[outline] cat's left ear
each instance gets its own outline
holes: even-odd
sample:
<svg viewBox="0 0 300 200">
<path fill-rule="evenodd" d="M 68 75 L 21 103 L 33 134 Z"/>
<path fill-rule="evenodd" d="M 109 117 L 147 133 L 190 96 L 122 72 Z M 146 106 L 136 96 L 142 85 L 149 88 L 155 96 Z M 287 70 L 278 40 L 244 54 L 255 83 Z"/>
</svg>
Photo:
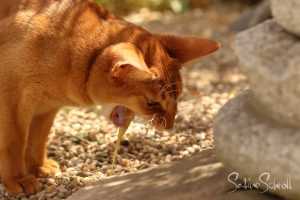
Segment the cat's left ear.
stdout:
<svg viewBox="0 0 300 200">
<path fill-rule="evenodd" d="M 198 58 L 208 55 L 216 51 L 221 47 L 220 43 L 217 42 L 212 40 L 195 37 L 185 37 L 169 35 L 157 35 L 158 38 L 163 45 L 166 49 L 171 57 L 178 59 L 181 63 L 185 63 L 195 59 Z"/>
<path fill-rule="evenodd" d="M 112 57 L 113 57 L 112 63 L 113 65 L 111 69 L 111 75 L 114 79 L 125 82 L 135 82 L 148 81 L 153 79 L 153 75 L 150 70 L 147 66 L 144 60 L 143 54 L 141 52 L 134 44 L 128 43 L 118 43 L 120 44 L 113 45 L 111 48 Z"/>
</svg>

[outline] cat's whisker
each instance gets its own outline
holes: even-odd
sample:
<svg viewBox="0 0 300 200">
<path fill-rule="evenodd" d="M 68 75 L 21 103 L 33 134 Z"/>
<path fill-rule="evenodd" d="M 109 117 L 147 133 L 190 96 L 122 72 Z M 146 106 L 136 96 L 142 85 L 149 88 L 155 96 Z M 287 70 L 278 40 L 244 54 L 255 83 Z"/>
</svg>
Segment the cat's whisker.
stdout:
<svg viewBox="0 0 300 200">
<path fill-rule="evenodd" d="M 165 91 L 169 93 L 172 92 L 176 92 L 178 90 L 174 89 L 172 90 Z"/>
<path fill-rule="evenodd" d="M 155 113 L 150 120 L 148 122 L 150 125 L 151 127 L 153 125 L 155 118 Z"/>
<path fill-rule="evenodd" d="M 169 95 L 173 95 L 177 93 L 177 90 L 173 90 L 171 91 L 167 91 L 168 96 Z"/>
</svg>

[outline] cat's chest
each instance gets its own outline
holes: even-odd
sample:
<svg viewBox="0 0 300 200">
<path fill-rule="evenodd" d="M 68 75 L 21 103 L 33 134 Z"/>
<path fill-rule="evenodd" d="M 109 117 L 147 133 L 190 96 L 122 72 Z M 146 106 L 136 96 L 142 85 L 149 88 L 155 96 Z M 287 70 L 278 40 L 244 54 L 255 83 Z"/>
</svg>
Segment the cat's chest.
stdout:
<svg viewBox="0 0 300 200">
<path fill-rule="evenodd" d="M 101 105 L 101 112 L 100 114 L 108 119 L 110 119 L 111 115 L 111 114 L 116 106 L 118 105 L 114 104 L 103 104 L 105 105 Z"/>
</svg>

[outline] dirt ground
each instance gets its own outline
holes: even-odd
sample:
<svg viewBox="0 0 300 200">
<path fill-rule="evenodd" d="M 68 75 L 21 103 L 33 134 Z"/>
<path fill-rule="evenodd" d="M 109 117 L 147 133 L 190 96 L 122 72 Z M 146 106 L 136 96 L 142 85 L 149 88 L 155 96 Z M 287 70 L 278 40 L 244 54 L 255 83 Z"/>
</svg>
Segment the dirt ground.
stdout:
<svg viewBox="0 0 300 200">
<path fill-rule="evenodd" d="M 247 80 L 240 72 L 238 68 L 238 62 L 231 47 L 234 37 L 228 28 L 231 23 L 238 18 L 244 7 L 239 5 L 218 4 L 207 10 L 194 10 L 181 15 L 175 15 L 171 13 L 164 13 L 152 12 L 145 9 L 126 17 L 130 21 L 141 25 L 154 32 L 164 32 L 180 34 L 189 34 L 213 38 L 221 42 L 224 47 L 218 53 L 190 64 L 182 72 L 185 84 L 184 91 L 179 104 L 179 110 L 174 130 L 170 131 L 158 132 L 144 123 L 142 120 L 138 119 L 132 124 L 126 136 L 126 140 L 122 142 L 122 147 L 119 155 L 117 168 L 112 170 L 111 162 L 116 138 L 116 130 L 113 125 L 101 116 L 101 108 L 65 108 L 58 115 L 52 130 L 51 141 L 49 145 L 49 156 L 60 163 L 62 172 L 53 178 L 41 179 L 43 190 L 39 193 L 29 197 L 23 196 L 11 197 L 6 194 L 1 184 L 0 187 L 0 199 L 11 200 L 19 199 L 24 200 L 44 200 L 49 199 L 53 200 L 64 199 L 81 188 L 109 176 L 115 176 L 145 169 L 191 156 L 201 151 L 214 148 L 212 125 L 213 118 L 221 107 L 238 92 L 247 87 Z"/>
</svg>

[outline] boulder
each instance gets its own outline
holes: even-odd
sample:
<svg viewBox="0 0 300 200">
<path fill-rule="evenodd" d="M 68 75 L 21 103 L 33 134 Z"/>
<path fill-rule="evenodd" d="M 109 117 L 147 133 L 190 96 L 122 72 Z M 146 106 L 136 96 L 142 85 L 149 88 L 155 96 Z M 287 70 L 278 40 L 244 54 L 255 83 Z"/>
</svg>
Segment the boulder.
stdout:
<svg viewBox="0 0 300 200">
<path fill-rule="evenodd" d="M 299 110 L 300 100 L 300 38 L 297 37 L 286 32 L 281 26 L 277 24 L 275 20 L 269 20 L 262 24 L 239 34 L 236 39 L 235 48 L 236 53 L 240 60 L 242 69 L 249 79 L 250 84 L 253 90 L 253 97 L 250 101 L 256 110 L 273 118 L 279 123 L 300 127 L 300 108 Z"/>
<path fill-rule="evenodd" d="M 259 4 L 253 9 L 251 9 L 244 11 L 238 19 L 231 25 L 230 30 L 234 31 L 235 32 L 239 32 L 255 26 L 273 17 L 272 16 L 272 15 L 270 7 L 270 1 L 268 0 L 264 0 L 266 1 L 263 1 Z"/>
<path fill-rule="evenodd" d="M 242 179 L 245 186 L 250 187 L 259 187 L 262 191 L 266 191 L 284 196 L 291 199 L 300 199 L 300 193 L 300 130 L 291 128 L 283 127 L 253 112 L 251 107 L 248 102 L 252 99 L 248 92 L 246 92 L 228 103 L 219 113 L 214 124 L 214 128 L 217 154 L 219 158 L 230 171 L 237 173 L 232 176 L 233 181 L 238 176 Z"/>
<path fill-rule="evenodd" d="M 298 0 L 289 0 L 285 1 L 281 0 L 271 0 L 272 10 L 273 15 L 276 21 L 287 30 L 292 33 L 296 34 L 300 37 L 300 1 Z"/>
</svg>

